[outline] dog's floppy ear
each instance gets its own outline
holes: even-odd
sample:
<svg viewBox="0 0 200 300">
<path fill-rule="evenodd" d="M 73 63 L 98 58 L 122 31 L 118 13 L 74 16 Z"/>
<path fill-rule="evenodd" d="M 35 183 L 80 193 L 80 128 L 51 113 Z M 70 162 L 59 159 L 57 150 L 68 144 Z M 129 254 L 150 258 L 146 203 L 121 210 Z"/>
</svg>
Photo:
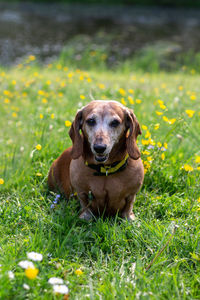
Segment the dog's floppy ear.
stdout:
<svg viewBox="0 0 200 300">
<path fill-rule="evenodd" d="M 76 159 L 80 157 L 83 153 L 83 137 L 81 133 L 80 135 L 80 130 L 82 126 L 82 110 L 79 110 L 76 115 L 75 119 L 73 122 L 69 131 L 69 135 L 73 143 L 72 152 L 71 150 L 71 155 L 72 159 Z"/>
<path fill-rule="evenodd" d="M 127 130 L 129 130 L 129 132 L 127 134 L 126 143 L 127 151 L 129 155 L 132 159 L 137 160 L 141 155 L 138 147 L 136 143 L 137 136 L 140 134 L 142 134 L 141 129 L 139 123 L 136 118 L 136 117 L 131 109 L 127 109 L 126 112 L 126 122 Z"/>
</svg>

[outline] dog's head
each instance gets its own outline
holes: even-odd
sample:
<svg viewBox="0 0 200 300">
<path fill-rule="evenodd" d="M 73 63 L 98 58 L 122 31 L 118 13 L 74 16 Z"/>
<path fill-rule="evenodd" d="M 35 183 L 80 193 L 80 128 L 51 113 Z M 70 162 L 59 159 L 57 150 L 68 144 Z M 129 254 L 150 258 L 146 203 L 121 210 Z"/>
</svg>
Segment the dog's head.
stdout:
<svg viewBox="0 0 200 300">
<path fill-rule="evenodd" d="M 93 155 L 96 163 L 103 163 L 107 161 L 114 148 L 120 147 L 119 143 L 123 143 L 130 157 L 136 160 L 140 157 L 140 153 L 136 143 L 137 136 L 142 133 L 138 122 L 132 110 L 128 109 L 118 102 L 114 101 L 94 100 L 80 110 L 78 111 L 70 129 L 69 134 L 73 143 L 72 154 L 72 158 L 76 159 L 82 155 L 84 150 L 84 141 L 88 144 L 91 152 Z M 82 135 L 80 132 L 81 129 Z"/>
</svg>

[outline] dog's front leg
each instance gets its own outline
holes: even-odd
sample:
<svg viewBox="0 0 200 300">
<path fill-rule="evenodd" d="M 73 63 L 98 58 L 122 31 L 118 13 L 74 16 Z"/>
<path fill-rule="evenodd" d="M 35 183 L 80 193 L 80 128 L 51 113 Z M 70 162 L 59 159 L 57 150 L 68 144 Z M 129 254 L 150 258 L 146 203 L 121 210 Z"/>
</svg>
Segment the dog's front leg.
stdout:
<svg viewBox="0 0 200 300">
<path fill-rule="evenodd" d="M 81 219 L 83 219 L 89 221 L 91 218 L 92 220 L 92 213 L 89 207 L 90 206 L 90 202 L 89 195 L 85 193 L 82 193 L 78 195 L 82 209 L 82 211 L 79 217 Z"/>
<path fill-rule="evenodd" d="M 121 217 L 130 221 L 134 220 L 135 218 L 135 216 L 132 210 L 133 210 L 133 206 L 136 196 L 137 195 L 132 195 L 128 196 L 125 200 L 126 200 L 125 208 L 124 206 L 123 210 L 121 214 Z"/>
</svg>

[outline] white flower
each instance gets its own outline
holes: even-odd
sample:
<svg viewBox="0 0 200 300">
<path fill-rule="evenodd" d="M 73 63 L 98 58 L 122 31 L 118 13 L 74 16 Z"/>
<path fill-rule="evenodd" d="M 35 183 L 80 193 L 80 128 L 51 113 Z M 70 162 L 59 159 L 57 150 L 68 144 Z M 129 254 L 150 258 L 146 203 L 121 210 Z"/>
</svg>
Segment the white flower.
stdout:
<svg viewBox="0 0 200 300">
<path fill-rule="evenodd" d="M 25 269 L 30 268 L 35 268 L 34 264 L 30 261 L 26 260 L 22 261 L 21 260 L 18 264 L 21 268 Z"/>
<path fill-rule="evenodd" d="M 65 285 L 53 285 L 53 289 L 54 293 L 56 293 L 65 294 L 65 295 L 69 293 L 69 290 L 67 286 Z"/>
<path fill-rule="evenodd" d="M 28 254 L 27 252 L 27 257 L 32 260 L 35 261 L 42 261 L 43 257 L 43 255 L 39 253 L 33 252 L 29 252 Z"/>
<path fill-rule="evenodd" d="M 24 289 L 29 290 L 30 289 L 29 285 L 28 285 L 24 283 L 23 286 Z"/>
<path fill-rule="evenodd" d="M 9 279 L 14 279 L 15 277 L 14 273 L 12 271 L 8 271 L 8 275 Z"/>
<path fill-rule="evenodd" d="M 63 284 L 63 279 L 55 277 L 51 277 L 53 278 L 49 278 L 48 283 L 54 285 Z"/>
</svg>

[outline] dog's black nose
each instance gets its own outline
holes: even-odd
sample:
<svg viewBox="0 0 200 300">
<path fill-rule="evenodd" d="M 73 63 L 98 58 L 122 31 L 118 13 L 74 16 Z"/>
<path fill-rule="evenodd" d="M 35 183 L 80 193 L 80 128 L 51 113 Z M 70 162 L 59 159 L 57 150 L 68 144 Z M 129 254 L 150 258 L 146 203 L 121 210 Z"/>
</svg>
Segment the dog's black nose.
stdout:
<svg viewBox="0 0 200 300">
<path fill-rule="evenodd" d="M 94 144 L 94 147 L 93 147 L 96 153 L 102 154 L 106 149 L 108 147 L 104 144 Z"/>
</svg>

